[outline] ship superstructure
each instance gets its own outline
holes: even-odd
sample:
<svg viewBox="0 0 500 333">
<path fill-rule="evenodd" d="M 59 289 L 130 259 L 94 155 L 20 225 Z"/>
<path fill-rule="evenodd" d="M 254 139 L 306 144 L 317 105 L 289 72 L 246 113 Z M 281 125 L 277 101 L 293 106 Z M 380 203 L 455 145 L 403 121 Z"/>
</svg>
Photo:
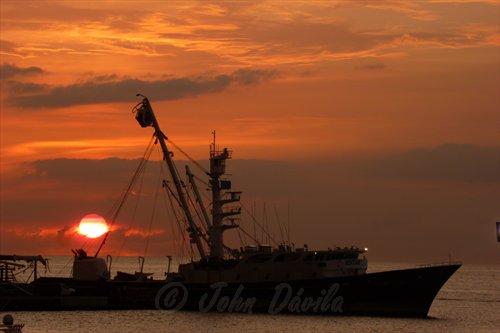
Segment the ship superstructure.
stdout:
<svg viewBox="0 0 500 333">
<path fill-rule="evenodd" d="M 180 265 L 178 273 L 173 275 L 182 281 L 197 283 L 210 283 L 215 281 L 234 282 L 284 281 L 358 275 L 367 273 L 367 257 L 360 257 L 366 250 L 355 247 L 337 248 L 324 251 L 311 251 L 307 247 L 297 248 L 281 245 L 276 248 L 262 244 L 247 245 L 238 249 L 231 249 L 224 244 L 224 231 L 239 227 L 237 221 L 242 209 L 234 205 L 240 201 L 241 192 L 232 190 L 232 184 L 226 174 L 226 161 L 232 157 L 232 151 L 227 148 L 218 149 L 216 142 L 216 132 L 213 132 L 214 140 L 210 147 L 210 170 L 206 172 L 211 190 L 211 217 L 206 211 L 203 204 L 199 204 L 208 232 L 204 234 L 201 226 L 196 224 L 189 206 L 170 152 L 167 146 L 167 137 L 160 128 L 149 100 L 141 95 L 144 100 L 135 107 L 136 119 L 142 127 L 153 127 L 157 138 L 160 144 L 178 196 L 178 201 L 184 213 L 190 240 L 196 246 L 200 260 Z M 197 202 L 202 203 L 195 180 L 188 166 L 187 175 L 197 197 Z"/>
</svg>

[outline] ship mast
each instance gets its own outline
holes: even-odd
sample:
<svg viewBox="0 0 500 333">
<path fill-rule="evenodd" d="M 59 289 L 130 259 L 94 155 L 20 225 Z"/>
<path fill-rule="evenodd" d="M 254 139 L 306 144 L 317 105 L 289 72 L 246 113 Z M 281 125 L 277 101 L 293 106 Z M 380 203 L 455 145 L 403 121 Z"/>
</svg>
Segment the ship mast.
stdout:
<svg viewBox="0 0 500 333">
<path fill-rule="evenodd" d="M 240 214 L 240 209 L 234 209 L 224 212 L 223 205 L 239 201 L 241 192 L 234 192 L 228 191 L 223 194 L 222 190 L 231 190 L 231 182 L 227 180 L 220 180 L 220 177 L 225 174 L 225 161 L 231 158 L 231 152 L 226 147 L 221 151 L 217 151 L 216 140 L 216 134 L 214 130 L 213 135 L 213 142 L 210 151 L 210 182 L 212 193 L 212 223 L 209 228 L 210 248 L 210 258 L 224 259 L 224 253 L 223 232 L 228 229 L 239 227 L 233 222 L 228 225 L 223 223 L 224 218 Z"/>
<path fill-rule="evenodd" d="M 149 101 L 146 97 L 140 94 L 136 95 L 143 97 L 143 101 L 135 107 L 137 120 L 142 127 L 152 126 L 155 130 L 155 135 L 160 143 L 166 163 L 175 185 L 180 205 L 183 210 L 188 222 L 188 226 L 187 231 L 189 232 L 191 243 L 195 243 L 199 254 L 202 259 L 206 258 L 205 251 L 201 242 L 199 232 L 189 208 L 182 186 L 171 156 L 172 156 L 171 152 L 169 151 L 165 142 L 166 137 L 161 130 Z"/>
</svg>

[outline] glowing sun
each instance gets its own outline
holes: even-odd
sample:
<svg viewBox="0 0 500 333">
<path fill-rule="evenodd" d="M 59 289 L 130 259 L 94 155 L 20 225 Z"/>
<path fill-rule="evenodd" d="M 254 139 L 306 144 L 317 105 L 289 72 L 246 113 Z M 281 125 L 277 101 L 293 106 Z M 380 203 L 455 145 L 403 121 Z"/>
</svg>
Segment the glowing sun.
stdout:
<svg viewBox="0 0 500 333">
<path fill-rule="evenodd" d="M 91 214 L 84 216 L 81 220 L 78 228 L 78 232 L 83 235 L 89 238 L 95 238 L 99 237 L 108 232 L 109 228 L 105 220 L 102 216 L 95 214 Z"/>
</svg>

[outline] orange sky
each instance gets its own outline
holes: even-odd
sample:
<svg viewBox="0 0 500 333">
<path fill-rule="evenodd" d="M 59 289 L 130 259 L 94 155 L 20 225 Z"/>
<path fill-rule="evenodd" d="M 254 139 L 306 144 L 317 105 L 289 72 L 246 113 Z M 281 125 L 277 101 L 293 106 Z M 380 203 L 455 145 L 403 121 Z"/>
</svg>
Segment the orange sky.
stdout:
<svg viewBox="0 0 500 333">
<path fill-rule="evenodd" d="M 121 192 L 135 166 L 121 159 L 140 158 L 151 134 L 136 124 L 129 110 L 138 102 L 135 93 L 140 92 L 150 97 L 165 133 L 195 158 L 205 160 L 213 128 L 217 131 L 221 144 L 230 145 L 237 160 L 255 159 L 263 162 L 249 171 L 263 172 L 240 180 L 251 189 L 237 186 L 251 197 L 276 203 L 298 202 L 293 221 L 298 234 L 305 237 L 297 241 L 329 247 L 331 242 L 373 243 L 375 259 L 401 259 L 401 256 L 391 257 L 391 248 L 408 245 L 408 260 L 443 259 L 449 252 L 458 253 L 464 260 L 491 261 L 496 259 L 494 240 L 489 225 L 500 219 L 497 172 L 500 120 L 499 84 L 500 6 L 496 0 L 405 0 L 347 1 L 0 1 L 0 100 L 1 252 L 50 252 L 60 254 L 70 253 L 65 246 L 47 238 L 68 231 L 86 213 L 104 213 Z M 265 186 L 252 188 L 255 182 L 267 173 L 259 169 L 266 161 L 285 163 L 275 171 L 291 178 L 270 177 Z M 98 179 L 85 174 L 93 160 L 111 174 Z M 419 240 L 436 233 L 425 255 L 419 252 Z M 461 248 L 467 240 L 485 247 L 472 255 Z M 370 233 L 399 226 L 391 236 L 376 235 L 380 242 L 371 240 Z M 102 159 L 118 158 L 121 178 Z M 420 220 L 434 221 L 423 224 L 416 234 L 407 234 Z M 349 214 L 346 207 L 365 207 L 364 213 Z M 315 235 L 305 227 L 311 223 L 311 211 L 317 226 Z M 274 181 L 280 182 L 281 191 L 266 188 Z M 334 198 L 344 205 L 333 214 Z M 445 234 L 454 232 L 446 246 L 442 245 Z M 168 230 L 158 223 L 156 236 Z M 405 221 L 411 209 L 420 210 Z M 337 234 L 332 240 L 318 234 Z M 431 227 L 442 223 L 439 233 Z M 249 166 L 237 164 L 238 172 Z M 38 243 L 40 250 L 27 246 Z"/>
</svg>

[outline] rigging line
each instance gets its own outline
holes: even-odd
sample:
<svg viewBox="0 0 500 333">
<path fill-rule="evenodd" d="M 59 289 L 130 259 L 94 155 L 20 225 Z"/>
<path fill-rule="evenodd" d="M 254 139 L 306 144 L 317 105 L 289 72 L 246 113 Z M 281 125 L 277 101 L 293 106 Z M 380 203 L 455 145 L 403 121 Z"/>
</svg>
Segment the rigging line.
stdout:
<svg viewBox="0 0 500 333">
<path fill-rule="evenodd" d="M 69 258 L 65 265 L 61 268 L 60 268 L 56 274 L 57 275 L 59 275 L 63 273 L 63 270 L 66 270 L 67 266 L 75 259 L 72 257 L 70 258 Z"/>
<path fill-rule="evenodd" d="M 195 160 L 183 150 L 178 146 L 170 139 L 167 138 L 168 141 L 178 150 L 194 164 L 202 171 L 206 174 L 209 175 L 210 175 L 210 171 L 209 173 L 200 163 Z"/>
<path fill-rule="evenodd" d="M 290 227 L 291 229 L 290 222 L 290 206 L 288 202 L 287 222 L 287 231 L 288 243 L 289 247 L 291 245 L 290 240 Z"/>
<path fill-rule="evenodd" d="M 178 225 L 178 236 L 176 236 L 178 241 L 177 245 L 180 253 L 179 256 L 182 263 L 184 256 L 184 250 L 190 251 L 189 250 L 185 237 L 185 233 L 181 225 L 181 220 L 178 215 L 175 207 L 172 200 L 172 196 L 177 202 L 180 208 L 181 204 L 172 190 L 168 185 L 168 182 L 164 181 L 163 183 L 167 188 L 167 194 L 173 214 Z M 167 179 L 163 164 L 159 164 L 161 165 L 161 170 L 163 177 Z M 175 234 L 175 228 L 173 227 L 172 229 Z M 173 221 L 172 224 L 173 226 Z"/>
<path fill-rule="evenodd" d="M 34 273 L 33 269 L 27 279 L 28 282 L 34 274 Z"/>
<path fill-rule="evenodd" d="M 182 239 L 182 244 L 181 249 L 182 255 L 183 257 L 184 246 L 186 246 L 186 241 L 185 234 L 182 227 L 181 222 L 176 211 L 176 209 L 173 203 L 172 197 L 173 195 L 175 199 L 176 198 L 171 191 L 168 185 L 168 183 L 164 182 L 164 183 L 169 190 L 170 191 L 166 191 L 168 196 L 169 201 L 176 221 L 178 225 L 180 235 Z"/>
<path fill-rule="evenodd" d="M 139 165 L 134 174 L 132 179 L 123 195 L 121 200 L 110 224 L 110 226 L 113 226 L 130 192 L 137 179 L 138 176 L 144 167 L 145 163 L 145 160 L 149 159 L 152 151 L 151 146 L 152 146 L 154 135 L 150 141 L 149 145 L 144 155 L 142 160 L 140 161 Z M 97 257 L 99 253 L 106 241 L 109 235 L 110 231 L 107 231 L 94 257 Z M 147 159 L 145 158 L 147 155 Z"/>
<path fill-rule="evenodd" d="M 171 212 L 171 215 L 166 218 L 170 221 L 171 227 L 171 231 L 173 235 L 173 246 L 174 256 L 178 258 L 180 255 L 181 250 L 179 249 L 179 245 L 180 241 L 177 239 L 181 237 L 180 236 L 178 237 L 176 228 L 175 228 L 173 215 L 176 214 Z M 165 192 L 167 191 L 163 191 L 163 198 L 165 206 L 168 207 L 167 199 L 168 193 Z M 163 164 L 160 164 L 160 173 L 163 179 L 165 176 L 163 166 Z"/>
<path fill-rule="evenodd" d="M 174 233 L 176 233 L 175 237 L 175 239 L 177 239 L 179 243 L 177 244 L 179 253 L 179 256 L 183 256 L 186 239 L 184 233 L 183 234 L 181 223 L 176 211 L 176 207 L 175 207 L 171 196 L 172 196 L 170 192 L 166 191 L 166 194 L 170 204 L 170 206 L 172 210 L 175 222 L 177 222 L 177 228 L 174 227 L 174 223 L 172 220 L 172 229 Z M 178 234 L 176 231 L 177 230 Z"/>
<path fill-rule="evenodd" d="M 207 203 L 208 204 L 204 205 L 207 212 L 211 210 L 211 204 L 210 199 L 211 199 L 209 194 L 206 193 L 204 193 L 210 189 L 206 189 L 206 191 L 204 191 L 200 192 L 200 193 L 202 197 L 202 201 Z M 209 183 L 204 183 L 208 186 L 211 186 L 207 184 Z"/>
<path fill-rule="evenodd" d="M 241 235 L 241 231 L 239 229 L 241 228 L 237 228 L 237 232 L 240 242 L 240 246 L 242 246 L 242 248 L 245 244 L 243 241 L 243 239 Z"/>
<path fill-rule="evenodd" d="M 176 163 L 173 163 L 174 168 L 176 173 L 177 173 L 180 184 L 184 190 L 185 191 L 186 191 L 186 187 L 184 182 L 180 176 L 181 175 L 178 170 Z"/>
<path fill-rule="evenodd" d="M 264 235 L 265 233 L 271 241 L 274 242 L 275 245 L 279 245 L 276 241 L 265 229 L 262 225 L 260 225 L 253 215 L 250 212 L 242 202 L 240 202 L 241 207 L 242 207 L 247 214 L 251 217 L 255 225 L 259 226 Z M 256 238 L 251 237 L 254 239 Z"/>
<path fill-rule="evenodd" d="M 246 235 L 251 239 L 258 245 L 262 244 L 261 243 L 249 233 L 244 229 L 240 226 L 239 229 Z"/>
<path fill-rule="evenodd" d="M 247 241 L 246 236 L 247 235 L 243 234 L 243 244 L 247 244 Z M 244 223 L 240 222 L 240 228 L 241 226 L 241 225 Z M 242 219 L 241 221 L 243 221 Z"/>
<path fill-rule="evenodd" d="M 179 181 L 182 188 L 182 189 L 186 195 L 187 196 L 189 196 L 185 182 L 179 177 Z M 192 258 L 194 258 L 193 243 L 192 244 L 190 240 L 189 242 Z M 177 175 L 181 175 L 180 174 L 175 163 L 173 163 L 174 168 Z M 189 224 L 186 216 L 186 220 L 184 221 L 188 226 L 189 228 Z M 197 232 L 199 234 L 201 233 L 196 229 L 192 231 L 195 232 Z M 189 210 L 189 203 L 188 206 L 184 208 L 188 210 Z"/>
<path fill-rule="evenodd" d="M 142 190 L 144 182 L 144 178 L 146 173 L 146 164 L 149 160 L 151 154 L 152 154 L 152 150 L 148 155 L 149 156 L 144 156 L 147 158 L 145 164 L 141 173 L 141 177 L 136 198 L 136 200 L 134 208 L 132 215 L 131 221 L 129 225 L 128 230 L 132 228 L 135 222 L 138 208 L 139 204 L 142 194 Z M 120 255 L 127 240 L 126 236 L 124 236 L 122 243 L 118 252 L 116 262 L 118 262 L 120 257 Z M 151 145 L 150 149 L 153 150 L 152 147 Z"/>
<path fill-rule="evenodd" d="M 203 223 L 204 219 L 200 216 L 200 214 L 193 201 L 190 195 L 190 190 L 189 192 L 186 188 L 186 195 L 188 199 L 188 203 L 190 203 L 197 217 L 200 222 L 198 223 L 204 228 L 205 233 L 204 233 L 198 228 L 193 232 L 197 232 L 202 240 L 204 240 L 209 247 L 210 245 L 207 234 L 208 234 L 208 226 L 205 226 L 205 223 Z"/>
<path fill-rule="evenodd" d="M 148 233 L 147 235 L 144 253 L 144 256 L 148 255 L 147 254 L 148 249 L 151 236 L 151 234 L 152 226 L 156 210 L 157 200 L 161 182 L 160 183 L 161 178 L 161 174 L 160 172 L 159 176 L 157 188 L 155 192 L 155 195 L 153 201 L 153 207 L 150 220 Z"/>
<path fill-rule="evenodd" d="M 67 270 L 66 269 L 73 260 L 73 256 L 71 256 L 63 267 L 58 270 L 59 271 L 54 274 L 58 275 L 63 273 L 63 270 Z M 69 242 L 71 243 L 78 242 L 78 240 L 74 238 L 78 233 L 77 231 L 73 231 L 75 232 L 69 234 Z M 88 241 L 88 237 L 86 240 L 85 238 L 81 244 L 83 244 L 78 247 L 82 248 L 85 248 Z"/>
<path fill-rule="evenodd" d="M 254 217 L 256 213 L 256 203 L 257 202 L 253 201 L 252 206 L 252 214 L 251 212 L 250 216 L 254 222 L 253 225 L 253 227 L 254 237 L 257 238 L 257 230 L 255 221 L 255 217 Z"/>
<path fill-rule="evenodd" d="M 26 272 L 27 271 L 31 269 L 29 276 L 25 279 L 22 280 L 24 280 L 23 282 L 27 283 L 31 277 L 34 273 L 33 270 L 34 268 L 32 263 L 30 263 L 30 264 L 19 270 L 13 272 L 13 276 L 15 281 L 19 281 L 19 279 L 23 278 Z"/>
<path fill-rule="evenodd" d="M 63 272 L 69 265 L 74 259 L 73 255 L 72 257 L 69 258 L 64 266 L 59 269 L 55 274 L 58 275 L 62 274 Z M 80 248 L 85 248 L 89 242 L 90 240 L 87 238 L 86 238 L 81 241 L 79 246 L 77 247 Z M 77 234 L 76 230 L 74 233 L 70 235 L 70 242 L 76 242 L 78 241 L 74 239 Z"/>
<path fill-rule="evenodd" d="M 189 194 L 190 193 L 189 189 L 185 192 L 187 192 L 187 196 L 191 204 L 193 209 L 195 212 L 197 216 L 200 221 L 200 226 L 201 224 L 204 228 L 204 230 L 207 234 L 208 233 L 209 227 L 206 220 L 200 215 L 199 209 L 197 209 L 196 205 L 193 201 L 193 200 Z M 189 182 L 190 186 L 190 189 L 194 191 L 194 188 L 195 184 L 192 184 L 190 180 Z M 199 204 L 200 206 L 204 206 L 203 203 L 203 201 L 202 200 Z M 196 198 L 196 202 L 198 202 L 198 198 Z"/>
<path fill-rule="evenodd" d="M 186 192 L 186 187 L 184 182 L 179 175 L 180 175 L 179 171 L 178 171 L 176 163 L 172 163 L 174 168 L 175 173 L 178 175 L 178 179 L 180 183 L 181 188 Z M 174 197 L 178 202 L 180 207 L 183 208 L 183 206 L 179 198 L 175 195 L 173 191 L 172 190 L 172 194 Z M 184 207 L 187 209 L 189 209 L 189 207 Z M 176 182 L 173 179 L 174 183 Z M 186 222 L 187 224 L 187 221 Z"/>
<path fill-rule="evenodd" d="M 200 182 L 207 186 L 210 186 L 210 184 L 201 178 L 193 174 L 193 177 Z"/>
<path fill-rule="evenodd" d="M 172 195 L 174 199 L 175 199 L 179 206 L 180 207 L 182 207 L 182 205 L 178 198 L 175 195 L 175 194 L 171 188 L 168 184 L 168 181 L 163 180 L 162 185 L 163 187 L 167 188 L 167 190 L 169 193 L 169 195 Z"/>
<path fill-rule="evenodd" d="M 246 236 L 247 235 L 243 234 L 243 239 L 242 241 L 245 246 L 247 243 Z M 236 229 L 238 229 L 238 233 L 239 231 L 239 229 L 243 226 L 244 220 L 242 217 L 240 220 L 240 227 Z"/>
<path fill-rule="evenodd" d="M 228 255 L 229 255 L 236 259 L 240 257 L 240 251 L 236 249 L 233 249 L 227 246 L 224 246 L 224 249 Z"/>
<path fill-rule="evenodd" d="M 205 233 L 208 233 L 208 227 L 205 222 L 205 220 L 201 217 L 199 212 L 196 208 L 195 204 L 189 194 L 191 192 L 187 191 L 186 192 L 188 200 L 192 207 L 192 208 L 196 214 L 197 217 L 199 221 L 202 221 L 199 223 L 204 229 Z"/>
<path fill-rule="evenodd" d="M 284 236 L 280 219 L 279 220 L 279 215 L 277 211 L 276 205 L 274 205 L 274 210 L 276 218 L 278 225 L 281 238 L 281 243 L 283 244 L 285 243 Z"/>
<path fill-rule="evenodd" d="M 153 142 L 153 137 L 152 137 L 146 151 L 141 159 L 137 168 L 126 190 L 123 192 L 122 199 L 119 203 L 113 219 L 111 225 L 113 225 L 123 205 L 124 201 L 128 195 L 132 192 L 132 189 L 136 183 L 139 176 L 144 175 L 144 171 L 146 167 L 148 161 L 154 149 Z"/>
<path fill-rule="evenodd" d="M 267 215 L 265 202 L 264 201 L 262 216 L 263 226 L 265 229 L 267 222 Z M 265 232 L 264 228 L 262 231 L 262 235 L 261 236 L 264 243 L 265 238 L 264 236 Z M 270 241 L 267 238 L 266 243 Z M 265 236 L 268 238 L 270 238 L 266 236 L 268 235 Z"/>
<path fill-rule="evenodd" d="M 143 168 L 142 164 L 143 162 L 148 160 L 150 155 L 151 155 L 153 148 L 153 141 L 155 137 L 155 135 L 153 134 L 142 157 L 137 168 L 135 174 L 141 168 Z M 113 214 L 111 213 L 116 210 L 119 205 L 120 201 L 119 198 L 113 205 L 109 211 L 107 212 L 106 217 L 107 217 Z M 125 194 L 126 190 L 124 190 L 121 197 Z"/>
</svg>

